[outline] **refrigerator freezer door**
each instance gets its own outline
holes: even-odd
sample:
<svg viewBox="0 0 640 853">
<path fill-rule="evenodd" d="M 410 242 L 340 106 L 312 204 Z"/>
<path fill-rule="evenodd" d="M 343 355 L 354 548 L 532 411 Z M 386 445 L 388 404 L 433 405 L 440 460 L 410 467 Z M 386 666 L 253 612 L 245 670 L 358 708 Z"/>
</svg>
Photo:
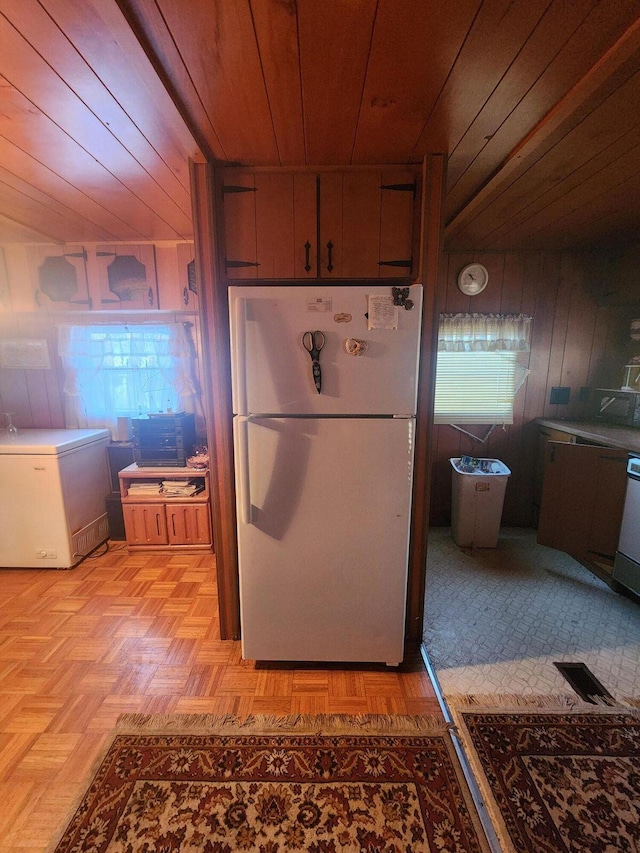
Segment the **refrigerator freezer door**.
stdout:
<svg viewBox="0 0 640 853">
<path fill-rule="evenodd" d="M 235 419 L 237 470 L 241 619 L 243 656 L 248 659 L 273 660 L 401 662 L 403 653 L 414 419 L 317 419 L 252 417 Z"/>
<path fill-rule="evenodd" d="M 422 287 L 410 287 L 412 310 L 390 305 L 384 312 L 385 302 L 391 301 L 391 286 L 242 286 L 230 288 L 230 305 L 233 405 L 235 414 L 310 414 L 314 415 L 363 414 L 415 414 L 421 320 Z M 319 358 L 322 391 L 318 394 L 314 381 L 312 361 L 302 342 L 303 332 L 320 330 L 326 338 Z M 387 328 L 369 328 L 370 322 Z M 376 307 L 371 297 L 382 298 Z"/>
</svg>

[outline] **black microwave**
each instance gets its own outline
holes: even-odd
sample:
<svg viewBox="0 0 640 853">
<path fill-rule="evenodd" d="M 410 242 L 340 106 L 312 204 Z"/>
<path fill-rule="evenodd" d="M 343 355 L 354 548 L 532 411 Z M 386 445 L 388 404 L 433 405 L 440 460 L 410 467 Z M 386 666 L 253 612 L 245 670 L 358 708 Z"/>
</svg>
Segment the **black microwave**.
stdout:
<svg viewBox="0 0 640 853">
<path fill-rule="evenodd" d="M 612 389 L 595 389 L 592 393 L 595 404 L 593 414 L 596 419 L 605 422 L 618 425 L 640 428 L 640 392 L 627 391 Z"/>
</svg>

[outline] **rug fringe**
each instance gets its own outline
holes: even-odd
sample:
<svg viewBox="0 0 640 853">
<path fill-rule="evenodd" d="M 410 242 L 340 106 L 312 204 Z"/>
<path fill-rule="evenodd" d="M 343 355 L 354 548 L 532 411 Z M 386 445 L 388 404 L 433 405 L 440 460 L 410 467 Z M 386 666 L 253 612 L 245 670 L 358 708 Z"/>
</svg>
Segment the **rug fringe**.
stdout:
<svg viewBox="0 0 640 853">
<path fill-rule="evenodd" d="M 451 726 L 440 717 L 422 715 L 355 715 L 335 714 L 313 715 L 251 715 L 241 719 L 234 715 L 186 714 L 123 714 L 117 720 L 116 733 L 144 734 L 148 733 L 249 734 L 350 734 L 354 733 L 388 735 L 445 734 Z"/>
<path fill-rule="evenodd" d="M 594 703 L 587 702 L 574 694 L 553 694 L 549 695 L 541 694 L 475 694 L 469 695 L 446 695 L 447 705 L 453 710 L 467 711 L 472 710 L 477 711 L 481 709 L 504 713 L 512 711 L 521 713 L 525 710 L 555 712 L 625 712 L 640 705 L 626 699 L 620 702 L 602 697 L 594 697 Z"/>
</svg>

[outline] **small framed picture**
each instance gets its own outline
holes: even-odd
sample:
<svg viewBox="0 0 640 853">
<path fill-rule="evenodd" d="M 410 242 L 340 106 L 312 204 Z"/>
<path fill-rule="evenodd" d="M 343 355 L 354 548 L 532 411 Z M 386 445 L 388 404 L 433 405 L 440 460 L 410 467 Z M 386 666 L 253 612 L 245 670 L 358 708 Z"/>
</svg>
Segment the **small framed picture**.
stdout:
<svg viewBox="0 0 640 853">
<path fill-rule="evenodd" d="M 51 369 L 48 345 L 46 339 L 24 339 L 10 339 L 0 340 L 0 368 L 19 369 Z"/>
</svg>

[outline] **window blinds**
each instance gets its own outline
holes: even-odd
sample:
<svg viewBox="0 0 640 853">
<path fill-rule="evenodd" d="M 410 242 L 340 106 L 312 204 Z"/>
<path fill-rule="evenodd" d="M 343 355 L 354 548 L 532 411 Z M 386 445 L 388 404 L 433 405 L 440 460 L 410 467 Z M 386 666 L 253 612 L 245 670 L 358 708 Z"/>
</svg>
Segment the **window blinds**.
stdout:
<svg viewBox="0 0 640 853">
<path fill-rule="evenodd" d="M 439 424 L 511 424 L 513 420 L 513 403 L 517 382 L 517 375 L 522 369 L 517 363 L 517 353 L 507 351 L 453 352 L 438 352 L 434 423 Z"/>
</svg>

